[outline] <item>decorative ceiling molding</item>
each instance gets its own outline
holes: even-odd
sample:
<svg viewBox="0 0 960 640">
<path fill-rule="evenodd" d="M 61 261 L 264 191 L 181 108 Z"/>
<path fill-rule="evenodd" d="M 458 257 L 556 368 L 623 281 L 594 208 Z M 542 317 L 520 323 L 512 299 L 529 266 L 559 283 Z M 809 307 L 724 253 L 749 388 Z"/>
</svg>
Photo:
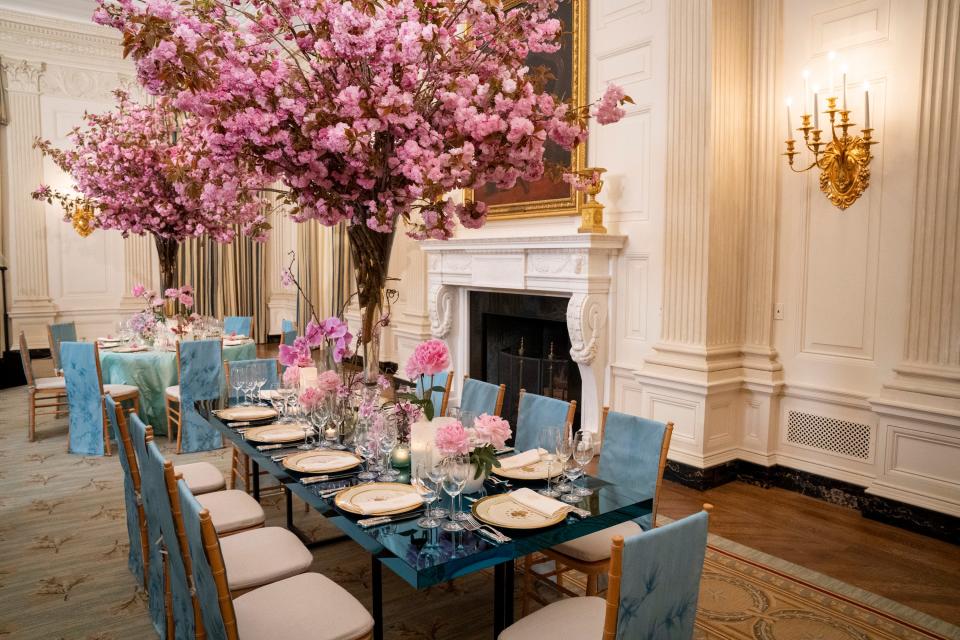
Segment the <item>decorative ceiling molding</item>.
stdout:
<svg viewBox="0 0 960 640">
<path fill-rule="evenodd" d="M 67 62 L 77 57 L 92 58 L 101 64 L 110 63 L 113 67 L 118 61 L 126 67 L 129 62 L 122 62 L 122 52 L 119 33 L 106 27 L 5 9 L 0 9 L 0 51 L 5 55 L 25 58 Z"/>
</svg>

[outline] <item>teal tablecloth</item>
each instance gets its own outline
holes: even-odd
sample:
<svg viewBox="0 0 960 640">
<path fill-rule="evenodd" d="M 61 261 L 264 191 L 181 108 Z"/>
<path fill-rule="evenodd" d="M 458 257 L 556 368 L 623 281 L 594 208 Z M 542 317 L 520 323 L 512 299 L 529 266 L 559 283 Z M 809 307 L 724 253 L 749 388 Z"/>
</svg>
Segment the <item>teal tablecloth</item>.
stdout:
<svg viewBox="0 0 960 640">
<path fill-rule="evenodd" d="M 153 426 L 155 434 L 165 435 L 167 430 L 164 393 L 166 388 L 178 384 L 177 375 L 176 353 L 168 351 L 147 351 L 132 353 L 118 353 L 101 350 L 100 355 L 102 375 L 104 384 L 128 384 L 137 386 L 140 390 L 141 398 L 140 416 L 149 425 Z M 229 361 L 256 359 L 256 344 L 251 342 L 236 346 L 225 346 L 223 350 L 224 359 Z"/>
</svg>

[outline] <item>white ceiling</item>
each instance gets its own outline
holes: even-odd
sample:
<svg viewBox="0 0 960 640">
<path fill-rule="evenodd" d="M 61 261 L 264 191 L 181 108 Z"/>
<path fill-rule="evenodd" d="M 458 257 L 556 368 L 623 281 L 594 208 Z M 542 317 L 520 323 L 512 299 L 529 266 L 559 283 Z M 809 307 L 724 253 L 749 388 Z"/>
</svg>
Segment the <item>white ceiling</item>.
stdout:
<svg viewBox="0 0 960 640">
<path fill-rule="evenodd" d="M 92 24 L 91 18 L 96 6 L 95 0 L 0 0 L 0 8 L 9 9 Z"/>
</svg>

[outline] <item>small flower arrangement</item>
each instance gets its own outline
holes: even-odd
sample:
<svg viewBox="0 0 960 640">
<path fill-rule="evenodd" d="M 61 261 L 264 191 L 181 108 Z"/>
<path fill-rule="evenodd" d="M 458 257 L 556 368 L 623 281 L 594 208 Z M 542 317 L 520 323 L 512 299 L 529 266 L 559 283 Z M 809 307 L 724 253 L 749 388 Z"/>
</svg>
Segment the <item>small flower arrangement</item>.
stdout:
<svg viewBox="0 0 960 640">
<path fill-rule="evenodd" d="M 419 378 L 422 392 L 422 398 L 414 393 L 397 394 L 402 398 L 419 407 L 427 420 L 431 420 L 435 417 L 436 409 L 433 404 L 432 399 L 433 392 L 445 392 L 444 386 L 434 385 L 434 376 L 447 370 L 450 364 L 450 356 L 448 347 L 442 340 L 432 339 L 421 343 L 414 349 L 405 366 L 405 373 L 411 381 Z M 430 379 L 428 385 L 426 379 L 428 375 Z"/>
<path fill-rule="evenodd" d="M 193 289 L 189 284 L 178 288 L 169 288 L 165 290 L 162 296 L 157 292 L 148 288 L 139 282 L 131 290 L 131 296 L 144 300 L 146 305 L 143 311 L 137 313 L 130 319 L 130 328 L 144 340 L 150 340 L 156 336 L 158 328 L 164 326 L 165 322 L 163 307 L 168 300 L 182 305 L 182 311 L 178 316 L 177 326 L 173 329 L 177 333 L 185 333 L 187 325 L 198 317 L 194 314 L 186 315 L 194 305 Z"/>
<path fill-rule="evenodd" d="M 483 414 L 476 418 L 472 427 L 465 427 L 459 420 L 441 426 L 436 432 L 435 443 L 437 450 L 445 456 L 460 455 L 469 455 L 470 461 L 475 467 L 474 479 L 488 476 L 493 468 L 501 466 L 496 457 L 496 451 L 503 448 L 506 442 L 511 436 L 511 430 L 508 422 L 498 416 Z"/>
</svg>

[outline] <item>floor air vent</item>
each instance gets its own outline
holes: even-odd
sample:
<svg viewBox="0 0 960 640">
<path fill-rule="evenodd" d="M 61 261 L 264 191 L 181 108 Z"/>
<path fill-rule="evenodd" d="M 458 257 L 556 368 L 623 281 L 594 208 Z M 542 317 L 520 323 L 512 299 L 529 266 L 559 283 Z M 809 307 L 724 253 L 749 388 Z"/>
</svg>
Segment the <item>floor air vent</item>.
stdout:
<svg viewBox="0 0 960 640">
<path fill-rule="evenodd" d="M 788 417 L 787 442 L 859 460 L 869 460 L 870 453 L 871 425 L 842 420 L 798 411 L 789 411 Z"/>
</svg>

